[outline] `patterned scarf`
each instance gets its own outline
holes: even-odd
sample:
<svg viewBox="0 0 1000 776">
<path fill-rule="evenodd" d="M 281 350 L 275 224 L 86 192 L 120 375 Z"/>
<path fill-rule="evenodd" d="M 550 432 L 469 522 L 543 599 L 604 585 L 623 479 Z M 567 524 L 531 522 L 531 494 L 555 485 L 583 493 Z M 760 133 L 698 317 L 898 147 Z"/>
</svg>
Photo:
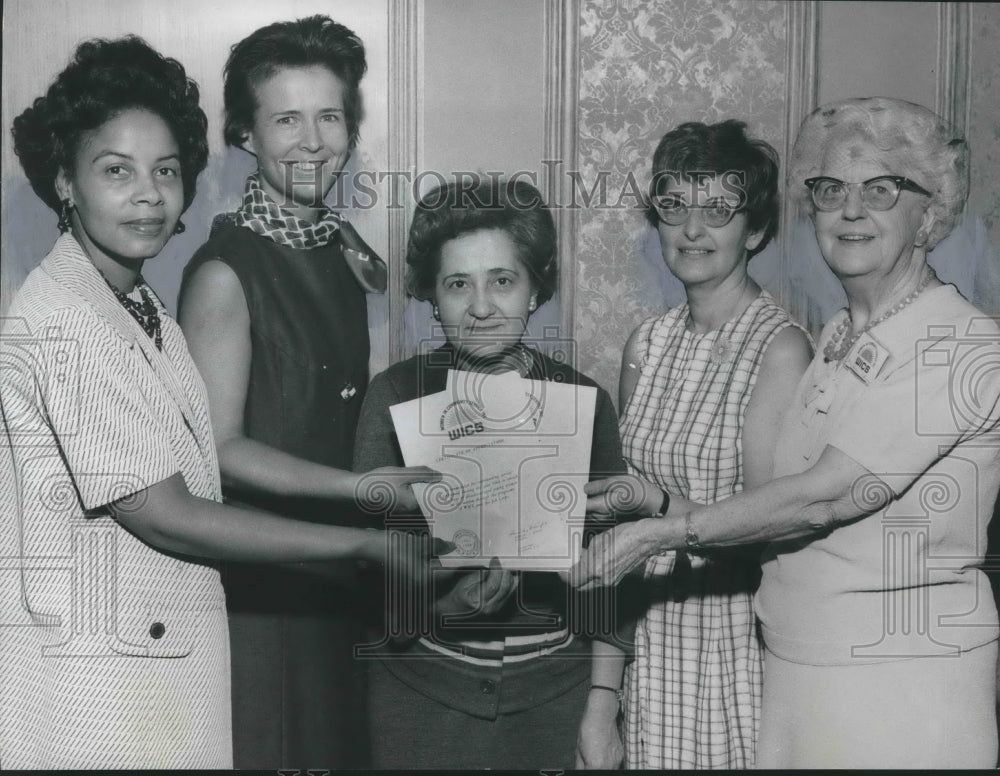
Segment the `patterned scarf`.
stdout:
<svg viewBox="0 0 1000 776">
<path fill-rule="evenodd" d="M 244 226 L 278 244 L 298 249 L 309 249 L 326 245 L 341 228 L 341 217 L 328 208 L 317 223 L 313 224 L 284 211 L 278 205 L 260 186 L 258 172 L 247 178 L 243 201 L 236 215 L 236 226 Z"/>
</svg>

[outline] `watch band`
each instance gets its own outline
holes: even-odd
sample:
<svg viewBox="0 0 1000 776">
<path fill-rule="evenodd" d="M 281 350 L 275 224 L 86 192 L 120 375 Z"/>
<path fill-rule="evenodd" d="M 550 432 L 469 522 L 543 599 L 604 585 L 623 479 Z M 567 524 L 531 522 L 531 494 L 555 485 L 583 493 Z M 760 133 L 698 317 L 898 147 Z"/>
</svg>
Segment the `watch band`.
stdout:
<svg viewBox="0 0 1000 776">
<path fill-rule="evenodd" d="M 614 693 L 619 704 L 623 701 L 624 694 L 622 690 L 605 685 L 596 684 L 592 684 L 589 690 L 605 690 Z"/>
<path fill-rule="evenodd" d="M 685 545 L 687 549 L 696 551 L 702 549 L 701 540 L 692 525 L 691 512 L 685 513 Z"/>
</svg>

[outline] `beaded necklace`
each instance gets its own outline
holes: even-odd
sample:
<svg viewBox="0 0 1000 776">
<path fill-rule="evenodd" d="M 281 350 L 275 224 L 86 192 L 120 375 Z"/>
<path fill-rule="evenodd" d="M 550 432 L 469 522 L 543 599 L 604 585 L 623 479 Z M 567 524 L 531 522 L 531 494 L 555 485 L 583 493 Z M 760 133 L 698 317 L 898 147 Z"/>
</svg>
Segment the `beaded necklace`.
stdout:
<svg viewBox="0 0 1000 776">
<path fill-rule="evenodd" d="M 913 291 L 882 315 L 870 322 L 858 332 L 850 336 L 845 336 L 851 319 L 849 312 L 847 317 L 839 323 L 830 339 L 824 348 L 824 358 L 826 362 L 841 360 L 851 349 L 857 340 L 865 333 L 911 304 L 936 276 L 932 268 L 928 266 L 920 283 Z"/>
<path fill-rule="evenodd" d="M 459 368 L 464 370 L 488 373 L 499 373 L 507 371 L 516 371 L 523 377 L 528 377 L 534 365 L 534 359 L 529 349 L 519 343 L 512 346 L 504 348 L 501 352 L 488 355 L 477 355 L 473 353 L 461 359 L 462 364 Z"/>
<path fill-rule="evenodd" d="M 98 272 L 123 307 L 136 321 L 149 337 L 153 339 L 157 350 L 163 350 L 161 323 L 158 311 L 147 290 L 149 286 L 141 275 L 137 275 L 135 284 L 141 298 L 141 303 L 132 299 L 110 282 L 94 261 L 85 243 L 74 231 L 73 236 L 77 243 L 92 265 Z"/>
<path fill-rule="evenodd" d="M 146 283 L 140 274 L 135 281 L 141 298 L 141 303 L 132 299 L 114 285 L 105 277 L 105 281 L 122 305 L 139 324 L 146 334 L 153 339 L 157 349 L 163 351 L 161 324 L 157 309 L 146 289 Z"/>
</svg>

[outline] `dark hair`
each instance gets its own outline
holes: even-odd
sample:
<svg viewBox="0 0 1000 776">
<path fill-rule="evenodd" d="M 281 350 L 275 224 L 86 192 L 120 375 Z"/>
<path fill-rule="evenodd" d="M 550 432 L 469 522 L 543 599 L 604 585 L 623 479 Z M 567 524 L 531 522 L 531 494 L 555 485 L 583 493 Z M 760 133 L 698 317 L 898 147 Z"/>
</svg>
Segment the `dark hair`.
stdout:
<svg viewBox="0 0 1000 776">
<path fill-rule="evenodd" d="M 669 177 L 685 178 L 701 172 L 722 175 L 735 173 L 743 180 L 738 184 L 746 198 L 741 208 L 747 213 L 747 221 L 750 231 L 763 233 L 763 238 L 755 248 L 748 253 L 750 257 L 763 250 L 777 232 L 779 215 L 778 186 L 778 154 L 770 144 L 762 140 L 749 137 L 745 132 L 746 124 L 741 121 L 731 119 L 709 125 L 699 122 L 683 123 L 662 137 L 653 155 L 652 170 L 651 197 L 659 183 Z M 646 210 L 647 219 L 656 227 L 660 222 L 650 203 Z"/>
<path fill-rule="evenodd" d="M 410 229 L 407 256 L 407 289 L 410 295 L 422 300 L 431 299 L 440 265 L 440 252 L 445 243 L 466 234 L 484 230 L 503 230 L 516 246 L 519 258 L 527 270 L 534 284 L 539 306 L 555 294 L 557 282 L 557 245 L 554 221 L 537 188 L 526 181 L 491 178 L 473 180 L 471 187 L 463 180 L 439 187 L 427 193 L 417 205 Z"/>
<path fill-rule="evenodd" d="M 196 179 L 208 162 L 207 118 L 199 105 L 199 89 L 178 61 L 162 56 L 139 37 L 130 35 L 116 40 L 93 39 L 79 45 L 71 62 L 57 77 L 46 93 L 14 120 L 12 131 L 15 152 L 34 191 L 48 205 L 59 213 L 60 201 L 54 185 L 60 168 L 71 176 L 82 137 L 129 109 L 140 108 L 156 113 L 167 125 L 179 147 L 184 210 L 190 205 L 196 193 Z"/>
<path fill-rule="evenodd" d="M 323 15 L 316 15 L 292 21 L 279 22 L 260 28 L 233 46 L 224 69 L 224 105 L 225 111 L 224 138 L 228 145 L 241 146 L 252 127 L 257 106 L 256 88 L 280 69 L 323 66 L 337 76 L 345 86 L 344 109 L 351 148 L 357 144 L 363 111 L 359 84 L 367 69 L 364 45 L 353 31 Z"/>
</svg>

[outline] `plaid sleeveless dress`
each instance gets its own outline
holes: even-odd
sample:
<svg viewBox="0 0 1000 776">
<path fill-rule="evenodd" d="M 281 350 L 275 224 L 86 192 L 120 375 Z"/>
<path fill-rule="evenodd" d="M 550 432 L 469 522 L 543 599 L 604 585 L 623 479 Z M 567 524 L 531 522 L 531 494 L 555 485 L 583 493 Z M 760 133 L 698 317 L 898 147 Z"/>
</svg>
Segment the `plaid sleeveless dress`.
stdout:
<svg viewBox="0 0 1000 776">
<path fill-rule="evenodd" d="M 753 611 L 753 593 L 760 579 L 757 558 L 730 552 L 706 558 L 671 552 L 650 558 L 645 569 L 648 609 L 636 626 L 636 660 L 627 669 L 625 717 L 626 767 L 632 769 L 743 768 L 752 766 L 760 709 L 762 669 L 761 648 Z M 639 337 L 644 346 L 638 382 L 623 410 L 620 425 L 623 454 L 631 470 L 669 492 L 706 505 L 740 492 L 743 487 L 742 434 L 744 417 L 766 347 L 782 329 L 796 325 L 765 291 L 739 316 L 711 333 L 697 334 L 687 330 L 687 304 L 640 324 Z"/>
</svg>

